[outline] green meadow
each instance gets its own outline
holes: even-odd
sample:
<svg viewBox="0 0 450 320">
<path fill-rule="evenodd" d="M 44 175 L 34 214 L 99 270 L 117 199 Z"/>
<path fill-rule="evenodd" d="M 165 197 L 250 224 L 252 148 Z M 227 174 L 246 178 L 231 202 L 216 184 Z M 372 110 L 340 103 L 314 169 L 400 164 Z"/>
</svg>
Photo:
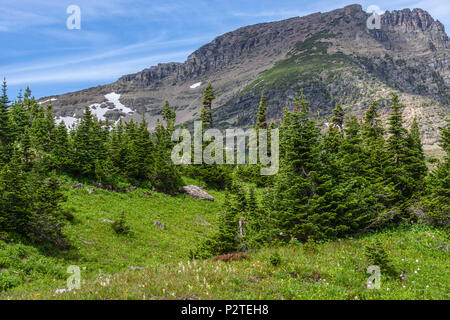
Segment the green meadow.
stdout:
<svg viewBox="0 0 450 320">
<path fill-rule="evenodd" d="M 204 239 L 214 232 L 220 218 L 225 192 L 207 191 L 216 198 L 214 202 L 193 199 L 186 195 L 171 196 L 142 189 L 127 193 L 119 193 L 96 189 L 94 194 L 88 194 L 87 185 L 82 189 L 72 189 L 67 182 L 63 187 L 68 200 L 63 205 L 65 210 L 72 213 L 73 218 L 68 221 L 64 229 L 72 244 L 72 249 L 54 252 L 45 247 L 38 247 L 23 243 L 0 241 L 0 299 L 300 299 L 450 299 L 450 262 L 448 234 L 439 229 L 421 225 L 405 225 L 337 240 L 303 244 L 294 242 L 248 251 L 249 259 L 228 262 L 190 259 L 190 252 Z M 400 276 L 381 275 L 380 289 L 367 290 L 367 267 L 371 264 L 365 253 L 365 247 L 381 242 Z M 81 274 L 81 288 L 67 291 L 67 268 L 71 265 L 79 266 Z M 122 213 L 130 230 L 129 234 L 118 235 L 112 228 L 112 221 L 117 221 Z M 155 226 L 155 220 L 164 224 L 165 230 Z M 201 183 L 185 178 L 186 183 Z"/>
</svg>

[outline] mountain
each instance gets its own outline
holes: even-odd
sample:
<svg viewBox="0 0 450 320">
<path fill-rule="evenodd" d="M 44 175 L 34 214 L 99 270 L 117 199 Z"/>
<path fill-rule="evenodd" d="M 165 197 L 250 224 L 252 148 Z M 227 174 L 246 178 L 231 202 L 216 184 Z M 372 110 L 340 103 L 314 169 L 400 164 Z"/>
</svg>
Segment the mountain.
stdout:
<svg viewBox="0 0 450 320">
<path fill-rule="evenodd" d="M 397 92 L 406 105 L 405 114 L 407 126 L 414 117 L 418 118 L 426 150 L 435 150 L 439 133 L 437 127 L 442 125 L 450 110 L 450 42 L 443 25 L 422 9 L 409 9 L 387 12 L 381 16 L 381 29 L 367 30 L 366 22 L 370 15 L 362 10 L 361 5 L 352 5 L 329 12 L 312 14 L 276 22 L 258 24 L 241 28 L 218 37 L 191 54 L 184 63 L 167 63 L 154 66 L 137 73 L 123 76 L 113 83 L 63 95 L 42 98 L 41 103 L 51 101 L 57 115 L 68 124 L 83 114 L 84 107 L 89 106 L 102 120 L 106 117 L 114 121 L 120 118 L 140 120 L 143 113 L 153 128 L 160 115 L 165 99 L 177 112 L 177 123 L 188 122 L 198 118 L 203 90 L 207 83 L 211 82 L 215 89 L 214 116 L 217 127 L 236 126 L 245 126 L 253 123 L 260 96 L 263 91 L 267 97 L 269 118 L 279 118 L 286 106 L 290 106 L 295 93 L 303 88 L 315 113 L 326 117 L 338 102 L 352 113 L 361 117 L 370 99 L 380 100 L 384 118 L 389 111 L 387 107 L 390 92 Z"/>
</svg>

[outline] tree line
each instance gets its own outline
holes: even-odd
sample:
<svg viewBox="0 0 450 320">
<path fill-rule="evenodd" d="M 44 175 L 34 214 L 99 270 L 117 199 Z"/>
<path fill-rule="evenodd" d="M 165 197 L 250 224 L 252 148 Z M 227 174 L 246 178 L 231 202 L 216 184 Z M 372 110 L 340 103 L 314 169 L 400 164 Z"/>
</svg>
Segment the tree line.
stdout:
<svg viewBox="0 0 450 320">
<path fill-rule="evenodd" d="M 48 243 L 64 247 L 69 245 L 62 232 L 63 213 L 59 204 L 65 199 L 58 180 L 63 176 L 115 186 L 131 184 L 174 195 L 182 187 L 182 175 L 203 179 L 211 188 L 227 190 L 226 202 L 217 233 L 199 246 L 193 254 L 203 256 L 243 250 L 275 241 L 306 241 L 337 237 L 376 229 L 386 225 L 419 219 L 448 228 L 450 207 L 449 148 L 450 125 L 441 128 L 441 145 L 447 155 L 431 173 L 427 168 L 416 118 L 409 129 L 405 129 L 402 106 L 397 95 L 392 95 L 388 124 L 381 123 L 377 101 L 372 101 L 363 119 L 348 115 L 340 105 L 336 106 L 325 131 L 322 123 L 313 116 L 303 92 L 296 96 L 292 112 L 286 109 L 283 118 L 276 124 L 267 120 L 267 102 L 263 93 L 256 115 L 255 129 L 280 128 L 280 172 L 270 177 L 259 175 L 259 165 L 245 165 L 233 166 L 210 164 L 176 166 L 171 162 L 172 134 L 175 129 L 176 112 L 166 102 L 161 111 L 162 120 L 157 122 L 154 132 L 150 132 L 144 117 L 138 122 L 132 120 L 115 124 L 97 119 L 87 107 L 77 125 L 69 130 L 63 122 L 57 123 L 51 104 L 43 106 L 34 99 L 29 88 L 13 102 L 8 100 L 6 84 L 4 80 L 0 105 L 0 236 L 22 237 L 35 242 Z M 200 117 L 206 129 L 213 126 L 213 87 L 209 83 L 204 92 Z M 245 182 L 254 183 L 260 189 L 242 188 Z"/>
<path fill-rule="evenodd" d="M 199 246 L 193 254 L 204 257 L 244 250 L 278 242 L 299 241 L 304 242 L 346 236 L 360 232 L 372 231 L 388 225 L 421 221 L 449 229 L 450 222 L 450 187 L 449 154 L 450 121 L 441 130 L 440 144 L 446 154 L 433 171 L 429 172 L 422 147 L 418 123 L 414 120 L 409 130 L 405 128 L 403 116 L 404 107 L 396 94 L 392 94 L 387 124 L 382 124 L 377 101 L 371 102 L 363 119 L 359 121 L 355 116 L 347 115 L 341 105 L 336 106 L 327 129 L 322 131 L 323 125 L 312 114 L 302 90 L 295 98 L 293 111 L 285 110 L 284 116 L 279 125 L 280 135 L 280 171 L 274 178 L 261 183 L 261 180 L 252 181 L 265 185 L 264 193 L 257 199 L 254 189 L 243 188 L 240 180 L 234 180 L 223 210 L 220 227 L 216 233 Z M 267 105 L 263 94 L 258 111 L 256 127 L 264 128 L 267 124 Z M 242 178 L 255 179 L 254 170 L 247 168 L 237 170 Z"/>
<path fill-rule="evenodd" d="M 63 122 L 57 123 L 51 104 L 44 106 L 36 101 L 28 88 L 24 94 L 20 93 L 14 103 L 8 99 L 6 82 L 4 80 L 0 102 L 0 230 L 3 235 L 23 237 L 34 242 L 47 243 L 67 247 L 68 243 L 61 231 L 64 219 L 60 204 L 65 198 L 60 189 L 58 177 L 67 176 L 75 179 L 117 186 L 134 184 L 138 186 L 152 188 L 158 191 L 173 194 L 177 193 L 182 183 L 180 173 L 171 160 L 171 136 L 174 129 L 175 113 L 166 102 L 162 110 L 162 121 L 158 121 L 155 132 L 150 134 L 145 118 L 139 123 L 132 120 L 126 123 L 119 121 L 117 125 L 111 125 L 108 120 L 101 122 L 86 106 L 83 116 L 70 131 Z"/>
</svg>

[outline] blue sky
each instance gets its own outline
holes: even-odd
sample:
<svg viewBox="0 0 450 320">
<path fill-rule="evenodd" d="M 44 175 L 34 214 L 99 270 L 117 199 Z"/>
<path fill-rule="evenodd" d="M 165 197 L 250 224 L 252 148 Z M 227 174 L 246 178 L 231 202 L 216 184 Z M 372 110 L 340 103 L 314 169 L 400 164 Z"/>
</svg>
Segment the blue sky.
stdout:
<svg viewBox="0 0 450 320">
<path fill-rule="evenodd" d="M 183 62 L 191 52 L 222 34 L 240 27 L 261 22 L 275 21 L 296 16 L 301 16 L 320 11 L 324 12 L 358 2 L 354 1 L 256 0 L 183 0 L 67 0 L 0 0 L 0 42 L 2 46 L 0 53 L 0 77 L 7 77 L 10 98 L 14 98 L 20 88 L 30 87 L 36 97 L 65 93 L 115 81 L 121 75 L 137 72 L 152 65 L 169 61 Z M 365 9 L 370 5 L 377 5 L 383 10 L 389 10 L 418 7 L 426 10 L 445 25 L 447 33 L 450 27 L 450 2 L 446 0 L 385 0 L 358 1 Z M 67 30 L 66 21 L 69 16 L 66 12 L 68 5 L 78 5 L 81 10 L 81 30 Z"/>
</svg>

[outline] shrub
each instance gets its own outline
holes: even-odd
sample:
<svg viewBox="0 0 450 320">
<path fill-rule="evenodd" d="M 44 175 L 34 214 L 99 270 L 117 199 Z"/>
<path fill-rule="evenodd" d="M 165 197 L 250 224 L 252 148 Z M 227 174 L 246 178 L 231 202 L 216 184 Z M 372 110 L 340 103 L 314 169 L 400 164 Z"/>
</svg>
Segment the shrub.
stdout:
<svg viewBox="0 0 450 320">
<path fill-rule="evenodd" d="M 232 253 L 230 254 L 220 255 L 213 258 L 212 261 L 222 261 L 226 262 L 233 261 L 250 260 L 250 256 L 248 254 L 242 253 Z"/>
<path fill-rule="evenodd" d="M 72 222 L 74 221 L 75 217 L 76 208 L 72 207 L 69 207 L 61 211 L 62 216 L 63 216 L 67 221 Z"/>
<path fill-rule="evenodd" d="M 399 272 L 393 264 L 389 255 L 385 248 L 379 240 L 372 245 L 366 246 L 365 253 L 370 263 L 379 267 L 381 272 L 390 276 L 398 276 Z"/>
<path fill-rule="evenodd" d="M 281 258 L 280 254 L 277 252 L 275 252 L 270 255 L 269 260 L 272 266 L 276 267 L 276 266 L 280 265 L 282 261 Z"/>
<path fill-rule="evenodd" d="M 19 285 L 22 281 L 19 275 L 13 273 L 8 271 L 4 272 L 0 272 L 0 292 L 13 288 Z"/>
<path fill-rule="evenodd" d="M 122 212 L 118 221 L 116 221 L 113 223 L 111 225 L 114 231 L 118 234 L 124 234 L 122 235 L 129 234 L 131 230 L 126 221 L 124 213 Z"/>
<path fill-rule="evenodd" d="M 309 237 L 307 241 L 308 242 L 305 242 L 303 246 L 306 252 L 312 253 L 315 254 L 318 252 L 318 245 L 316 241 L 313 238 Z"/>
<path fill-rule="evenodd" d="M 219 190 L 223 190 L 229 188 L 232 183 L 232 179 L 230 170 L 228 167 L 221 165 L 213 164 L 211 165 L 203 164 L 201 165 L 191 165 L 184 167 L 184 173 L 190 177 L 204 181 L 208 187 Z"/>
</svg>

